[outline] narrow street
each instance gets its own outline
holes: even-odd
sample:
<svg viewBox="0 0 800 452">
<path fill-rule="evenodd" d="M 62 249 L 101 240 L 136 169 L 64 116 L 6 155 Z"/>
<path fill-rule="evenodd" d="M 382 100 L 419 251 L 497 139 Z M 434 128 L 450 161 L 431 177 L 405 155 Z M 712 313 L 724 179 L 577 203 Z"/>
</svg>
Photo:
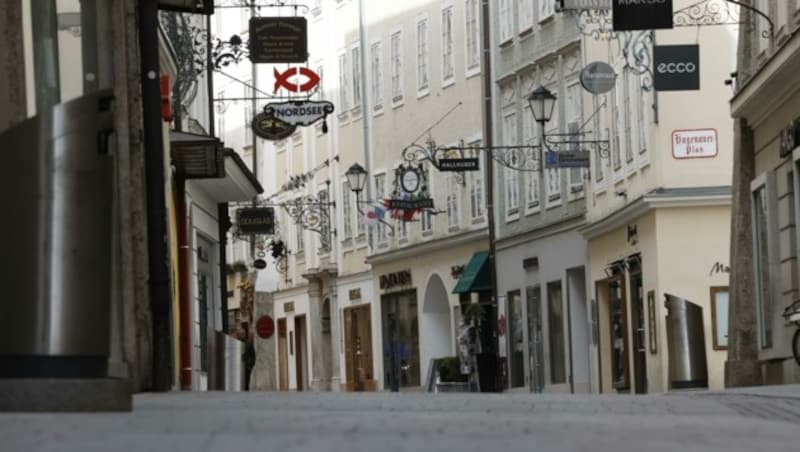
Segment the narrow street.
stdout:
<svg viewBox="0 0 800 452">
<path fill-rule="evenodd" d="M 523 394 L 486 395 L 401 393 L 342 394 L 336 393 L 181 393 L 136 395 L 133 412 L 129 414 L 0 414 L 0 435 L 3 452 L 29 451 L 223 451 L 384 451 L 389 452 L 412 451 L 617 451 L 728 451 L 798 451 L 800 412 L 800 387 L 785 388 L 719 393 L 691 393 L 644 396 L 537 395 Z"/>
</svg>

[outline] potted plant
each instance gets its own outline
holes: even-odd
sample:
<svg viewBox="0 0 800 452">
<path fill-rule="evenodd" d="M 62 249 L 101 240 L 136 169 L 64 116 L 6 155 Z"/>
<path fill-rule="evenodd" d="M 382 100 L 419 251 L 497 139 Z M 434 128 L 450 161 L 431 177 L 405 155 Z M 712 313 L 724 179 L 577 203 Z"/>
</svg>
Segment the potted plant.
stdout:
<svg viewBox="0 0 800 452">
<path fill-rule="evenodd" d="M 436 392 L 469 392 L 469 387 L 467 375 L 461 374 L 460 361 L 458 357 L 444 357 L 434 361 L 435 368 L 437 373 L 436 388 Z"/>
</svg>

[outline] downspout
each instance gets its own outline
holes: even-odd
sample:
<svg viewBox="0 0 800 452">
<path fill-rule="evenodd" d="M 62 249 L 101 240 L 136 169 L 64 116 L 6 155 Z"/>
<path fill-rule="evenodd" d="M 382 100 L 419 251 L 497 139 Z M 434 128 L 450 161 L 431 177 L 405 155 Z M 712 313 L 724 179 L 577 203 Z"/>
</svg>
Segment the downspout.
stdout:
<svg viewBox="0 0 800 452">
<path fill-rule="evenodd" d="M 171 349 L 171 297 L 170 276 L 166 217 L 167 219 L 163 133 L 163 124 L 161 112 L 158 42 L 158 6 L 156 0 L 139 0 L 139 34 L 144 156 L 145 160 L 148 250 L 148 262 L 151 315 L 152 313 L 153 379 L 150 389 L 157 391 L 167 391 L 171 388 L 173 359 Z"/>
<path fill-rule="evenodd" d="M 190 248 L 188 240 L 189 222 L 186 201 L 186 182 L 182 176 L 176 177 L 175 204 L 178 210 L 177 221 L 178 251 L 178 272 L 179 286 L 178 290 L 179 302 L 179 326 L 180 374 L 181 390 L 192 390 L 191 336 L 190 282 L 191 278 L 190 259 Z"/>
</svg>

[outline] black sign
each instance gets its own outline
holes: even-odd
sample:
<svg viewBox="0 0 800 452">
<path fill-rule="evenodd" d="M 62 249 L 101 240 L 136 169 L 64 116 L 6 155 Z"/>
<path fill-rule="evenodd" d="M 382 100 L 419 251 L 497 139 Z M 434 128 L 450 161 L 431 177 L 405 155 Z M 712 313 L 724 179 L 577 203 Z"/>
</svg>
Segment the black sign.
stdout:
<svg viewBox="0 0 800 452">
<path fill-rule="evenodd" d="M 158 8 L 162 10 L 209 15 L 214 14 L 214 0 L 158 0 Z"/>
<path fill-rule="evenodd" d="M 669 29 L 673 28 L 673 4 L 672 0 L 613 0 L 612 8 L 613 12 L 613 30 L 618 31 L 648 30 L 655 29 Z"/>
<path fill-rule="evenodd" d="M 796 147 L 800 146 L 800 117 L 782 130 L 780 134 L 780 157 L 785 158 L 789 156 Z"/>
<path fill-rule="evenodd" d="M 256 259 L 253 264 L 254 268 L 261 270 L 266 268 L 267 266 L 267 264 L 265 260 L 261 259 Z"/>
<path fill-rule="evenodd" d="M 658 91 L 700 90 L 700 76 L 699 45 L 666 45 L 664 46 L 654 46 L 653 52 L 654 58 L 654 88 Z"/>
<path fill-rule="evenodd" d="M 587 151 L 547 151 L 545 154 L 545 168 L 586 168 L 590 167 L 590 153 Z"/>
<path fill-rule="evenodd" d="M 456 158 L 448 159 L 444 158 L 439 160 L 438 165 L 438 171 L 455 171 L 459 172 L 464 171 L 479 171 L 479 158 Z"/>
<path fill-rule="evenodd" d="M 388 203 L 387 209 L 406 210 L 429 209 L 434 209 L 434 203 L 433 199 L 427 198 L 412 200 L 393 199 L 389 199 L 387 203 Z"/>
<path fill-rule="evenodd" d="M 305 63 L 308 57 L 307 20 L 303 17 L 256 17 L 249 20 L 249 58 L 254 63 Z"/>
<path fill-rule="evenodd" d="M 295 126 L 308 126 L 326 117 L 334 111 L 334 105 L 328 101 L 314 101 L 306 100 L 304 101 L 291 101 L 267 104 L 264 109 L 265 113 L 285 123 Z"/>
<path fill-rule="evenodd" d="M 556 11 L 572 11 L 595 10 L 611 10 L 611 0 L 557 0 L 556 5 Z"/>
<path fill-rule="evenodd" d="M 275 118 L 271 115 L 264 113 L 259 113 L 254 118 L 252 122 L 251 127 L 255 135 L 263 139 L 273 141 L 286 139 L 294 133 L 296 129 L 296 126 Z"/>
<path fill-rule="evenodd" d="M 412 276 L 410 270 L 402 271 L 379 276 L 379 282 L 381 290 L 386 290 L 391 289 L 395 287 L 402 286 L 407 286 L 411 285 L 412 281 Z"/>
<path fill-rule="evenodd" d="M 259 208 L 242 208 L 237 211 L 237 223 L 239 234 L 257 234 L 270 235 L 274 234 L 274 209 L 270 207 L 261 207 Z"/>
</svg>

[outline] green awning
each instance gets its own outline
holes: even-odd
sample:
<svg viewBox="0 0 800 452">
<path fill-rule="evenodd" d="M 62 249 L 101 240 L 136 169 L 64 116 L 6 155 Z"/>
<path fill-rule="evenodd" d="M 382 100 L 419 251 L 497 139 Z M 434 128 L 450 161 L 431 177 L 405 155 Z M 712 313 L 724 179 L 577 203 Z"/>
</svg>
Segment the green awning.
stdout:
<svg viewBox="0 0 800 452">
<path fill-rule="evenodd" d="M 489 254 L 486 250 L 474 254 L 467 265 L 458 282 L 453 290 L 454 294 L 491 291 L 491 279 L 489 263 Z"/>
</svg>

